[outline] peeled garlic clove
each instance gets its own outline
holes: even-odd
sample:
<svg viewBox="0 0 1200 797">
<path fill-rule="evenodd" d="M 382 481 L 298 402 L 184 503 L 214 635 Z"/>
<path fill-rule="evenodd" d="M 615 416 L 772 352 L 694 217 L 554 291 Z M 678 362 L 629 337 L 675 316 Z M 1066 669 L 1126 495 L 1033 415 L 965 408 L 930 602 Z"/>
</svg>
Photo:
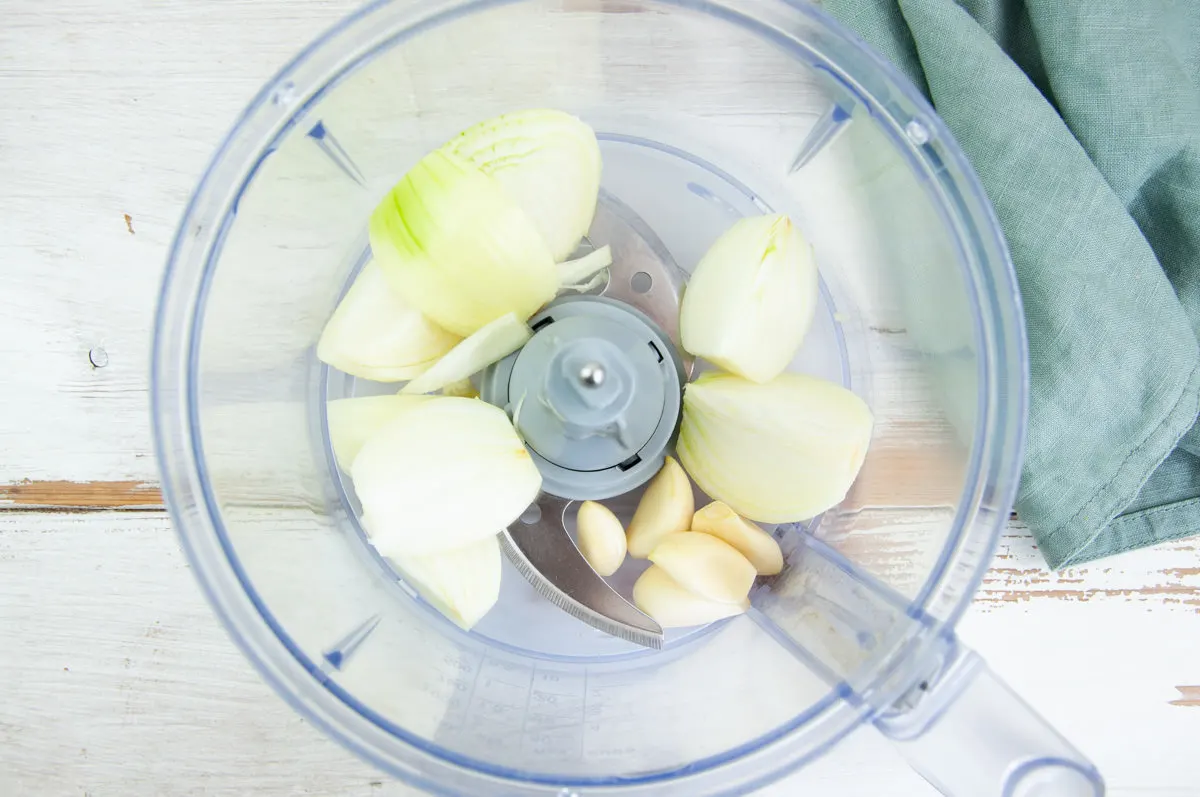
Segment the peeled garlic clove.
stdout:
<svg viewBox="0 0 1200 797">
<path fill-rule="evenodd" d="M 530 327 L 512 313 L 508 313 L 481 328 L 456 346 L 433 366 L 401 389 L 402 394 L 430 393 L 446 385 L 466 379 L 522 347 L 533 336 Z"/>
<path fill-rule="evenodd" d="M 354 460 L 367 440 L 380 428 L 403 412 L 428 398 L 424 396 L 381 395 L 332 400 L 327 405 L 327 417 L 331 446 L 339 467 L 349 473 Z"/>
<path fill-rule="evenodd" d="M 724 603 L 738 603 L 746 598 L 757 574 L 755 567 L 734 547 L 716 538 L 703 533 L 689 531 L 671 534 L 664 538 L 649 555 L 649 559 L 668 574 L 684 589 L 706 599 Z"/>
<path fill-rule="evenodd" d="M 494 535 L 510 524 L 536 499 L 542 482 L 540 473 L 503 410 L 476 399 L 430 396 L 377 429 L 362 447 L 350 470 L 354 486 L 362 507 L 362 523 L 373 545 L 385 556 L 426 555 L 459 548 Z"/>
<path fill-rule="evenodd" d="M 725 603 L 709 600 L 687 591 L 660 567 L 651 565 L 636 581 L 633 588 L 633 599 L 637 608 L 654 619 L 663 628 L 687 627 L 705 624 L 742 613 L 750 607 L 748 599 L 733 603 Z"/>
<path fill-rule="evenodd" d="M 627 531 L 627 542 L 629 554 L 636 558 L 646 558 L 659 542 L 669 534 L 685 530 L 689 527 L 694 509 L 694 498 L 691 485 L 687 475 L 676 460 L 668 456 L 659 472 L 649 483 L 636 509 Z"/>
<path fill-rule="evenodd" d="M 722 502 L 715 501 L 696 511 L 691 524 L 691 531 L 704 533 L 717 538 L 734 547 L 753 564 L 759 575 L 776 575 L 783 569 L 783 556 L 778 542 L 769 534 L 753 523 L 747 521 Z"/>
<path fill-rule="evenodd" d="M 368 230 L 373 254 L 391 287 L 440 327 L 465 337 L 511 311 L 523 322 L 557 294 L 558 274 L 555 263 L 538 230 L 514 200 L 493 179 L 448 149 L 433 151 L 414 166 L 384 198 L 372 214 Z"/>
<path fill-rule="evenodd" d="M 767 382 L 782 372 L 794 357 L 814 317 L 818 289 L 817 270 L 811 248 L 785 214 L 778 214 L 740 219 L 711 246 L 690 277 L 681 305 L 680 330 L 683 349 L 728 371 L 756 382 Z"/>
<path fill-rule="evenodd" d="M 767 384 L 757 384 L 733 375 L 709 372 L 685 387 L 682 419 L 677 451 L 683 464 L 703 491 L 748 519 L 768 523 L 783 523 L 809 519 L 842 501 L 863 464 L 872 434 L 873 418 L 864 400 L 838 385 L 805 374 L 783 373 Z"/>
<path fill-rule="evenodd" d="M 412 379 L 427 370 L 462 339 L 439 327 L 391 289 L 378 265 L 368 261 L 325 326 L 317 346 L 317 356 L 321 361 L 352 375 L 383 382 Z"/>
<path fill-rule="evenodd" d="M 586 123 L 563 111 L 534 109 L 506 114 L 478 123 L 447 143 L 446 149 L 467 160 L 496 181 L 524 212 L 540 233 L 555 260 L 563 260 L 571 254 L 590 226 L 597 202 L 601 170 L 601 155 L 594 132 Z"/>
<path fill-rule="evenodd" d="M 393 556 L 392 560 L 400 570 L 407 581 L 431 604 L 447 617 L 465 630 L 470 630 L 498 601 L 502 570 L 502 560 L 498 538 L 494 535 L 461 548 L 424 556 Z"/>
<path fill-rule="evenodd" d="M 587 561 L 599 575 L 607 577 L 616 572 L 624 561 L 627 551 L 626 535 L 623 527 L 616 515 L 603 505 L 593 501 L 585 501 L 580 505 L 576 518 L 577 540 L 579 549 Z"/>
</svg>

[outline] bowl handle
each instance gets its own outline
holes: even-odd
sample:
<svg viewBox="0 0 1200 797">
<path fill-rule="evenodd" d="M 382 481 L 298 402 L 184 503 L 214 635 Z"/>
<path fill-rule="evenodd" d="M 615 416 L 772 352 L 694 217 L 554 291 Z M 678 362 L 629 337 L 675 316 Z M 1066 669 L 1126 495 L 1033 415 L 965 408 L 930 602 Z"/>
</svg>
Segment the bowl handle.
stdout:
<svg viewBox="0 0 1200 797">
<path fill-rule="evenodd" d="M 1105 785 L 1094 765 L 1037 714 L 974 653 L 951 636 L 942 665 L 934 676 L 920 683 L 875 722 L 877 727 L 891 740 L 913 768 L 948 797 L 1104 797 Z"/>
</svg>

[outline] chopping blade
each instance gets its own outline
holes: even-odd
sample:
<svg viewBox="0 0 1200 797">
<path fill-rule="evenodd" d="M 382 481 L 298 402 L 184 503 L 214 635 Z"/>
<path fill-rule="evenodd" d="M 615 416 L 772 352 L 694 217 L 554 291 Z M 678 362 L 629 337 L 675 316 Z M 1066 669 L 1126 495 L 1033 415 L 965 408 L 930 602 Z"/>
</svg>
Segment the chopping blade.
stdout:
<svg viewBox="0 0 1200 797">
<path fill-rule="evenodd" d="M 659 470 L 677 430 L 683 385 L 692 365 L 678 350 L 678 311 L 685 277 L 659 239 L 631 209 L 602 191 L 588 240 L 592 246 L 610 245 L 613 259 L 606 284 L 599 296 L 562 298 L 529 320 L 536 335 L 523 349 L 487 369 L 481 389 L 484 399 L 508 410 L 543 475 L 543 494 L 535 505 L 499 537 L 506 556 L 543 597 L 586 624 L 627 641 L 653 649 L 663 647 L 663 631 L 657 622 L 634 607 L 588 564 L 566 528 L 565 513 L 573 500 L 615 498 L 641 486 Z"/>
<path fill-rule="evenodd" d="M 635 608 L 591 568 L 565 529 L 563 516 L 570 502 L 554 496 L 544 495 L 537 504 L 542 514 L 536 522 L 528 523 L 519 520 L 500 535 L 501 547 L 506 556 L 541 595 L 563 610 L 587 624 L 611 635 L 648 648 L 662 649 L 664 632 L 655 621 Z"/>
</svg>

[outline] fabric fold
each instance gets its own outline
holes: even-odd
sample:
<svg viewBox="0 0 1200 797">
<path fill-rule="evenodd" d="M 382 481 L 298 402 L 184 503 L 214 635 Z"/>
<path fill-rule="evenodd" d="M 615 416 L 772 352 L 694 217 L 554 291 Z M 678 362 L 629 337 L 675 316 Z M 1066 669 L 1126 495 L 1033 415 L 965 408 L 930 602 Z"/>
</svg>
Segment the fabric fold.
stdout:
<svg viewBox="0 0 1200 797">
<path fill-rule="evenodd" d="M 1200 28 L 1200 3 L 1098 0 L 828 0 L 822 4 L 898 65 L 930 99 L 973 164 L 1001 222 L 1017 270 L 1030 340 L 1031 397 L 1027 453 L 1017 507 L 1051 567 L 1060 568 L 1200 531 L 1200 432 L 1195 428 L 1200 407 Z"/>
</svg>

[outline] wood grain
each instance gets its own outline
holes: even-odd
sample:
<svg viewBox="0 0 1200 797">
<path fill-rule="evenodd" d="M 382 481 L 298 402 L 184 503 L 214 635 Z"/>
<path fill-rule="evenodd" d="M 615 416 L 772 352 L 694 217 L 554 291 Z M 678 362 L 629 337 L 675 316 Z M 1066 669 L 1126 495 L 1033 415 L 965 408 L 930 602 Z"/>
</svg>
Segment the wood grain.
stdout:
<svg viewBox="0 0 1200 797">
<path fill-rule="evenodd" d="M 168 242 L 192 187 L 220 138 L 256 91 L 297 49 L 357 5 L 360 0 L 229 0 L 216 5 L 192 0 L 70 0 L 57 4 L 9 0 L 0 30 L 0 252 L 4 265 L 0 343 L 0 584 L 0 795 L 201 797 L 327 795 L 398 797 L 416 793 L 373 770 L 311 728 L 266 687 L 220 627 L 183 560 L 158 493 L 147 410 L 149 348 L 154 307 Z M 960 633 L 1034 706 L 1093 758 L 1109 780 L 1111 797 L 1195 797 L 1200 779 L 1200 710 L 1200 637 L 1196 543 L 1183 541 L 1055 575 L 1046 573 L 1028 532 L 1014 525 Z M 931 524 L 915 510 L 953 498 L 953 456 L 931 435 L 918 446 L 908 434 L 884 439 L 853 500 L 866 513 L 879 506 L 915 508 L 892 523 L 864 523 L 845 549 L 899 585 L 916 579 Z M 764 794 L 885 794 L 891 797 L 931 797 L 934 793 L 878 735 L 863 731 Z M 884 351 L 908 334 L 900 324 L 881 323 L 869 344 Z M 940 434 L 914 409 L 905 419 Z"/>
<path fill-rule="evenodd" d="M 161 512 L 60 516 L 3 513 L 0 526 L 0 674 L 0 795 L 240 795 L 349 795 L 371 797 L 416 794 L 366 766 L 305 723 L 270 691 L 220 628 L 184 562 L 167 519 Z"/>
<path fill-rule="evenodd" d="M 1170 701 L 1170 704 L 1175 706 L 1192 707 L 1200 708 L 1200 686 L 1192 685 L 1190 686 L 1177 686 L 1176 688 L 1180 695 L 1178 699 Z"/>
<path fill-rule="evenodd" d="M 98 511 L 102 510 L 164 508 L 161 492 L 155 484 L 131 480 L 99 482 L 35 481 L 25 480 L 16 484 L 0 484 L 0 510 L 63 510 Z"/>
<path fill-rule="evenodd" d="M 1047 599 L 1082 603 L 1118 600 L 1123 603 L 1200 614 L 1200 569 L 1191 565 L 1195 560 L 1198 542 L 1190 539 L 1170 541 L 1157 546 L 1149 556 L 1162 561 L 1164 565 L 1147 570 L 1132 563 L 1129 554 L 1102 561 L 1083 568 L 1069 568 L 1060 572 L 1049 571 L 1035 554 L 1036 548 L 1029 534 L 1016 523 L 1002 537 L 994 565 L 985 577 L 975 600 L 975 605 L 985 611 L 1003 604 L 1021 604 Z M 1183 566 L 1169 563 L 1170 558 L 1179 561 Z"/>
<path fill-rule="evenodd" d="M 0 795 L 152 795 L 156 797 L 338 795 L 367 797 L 415 794 L 363 764 L 304 723 L 260 679 L 222 630 L 187 569 L 167 517 L 160 511 L 64 515 L 0 512 L 0 691 Z M 1200 680 L 1200 620 L 1194 612 L 1115 596 L 1098 602 L 1071 602 L 1035 592 L 1026 603 L 1001 602 L 967 614 L 961 633 L 1037 709 L 1098 762 L 1117 797 L 1191 797 L 1200 778 L 1200 760 L 1190 752 L 1200 731 L 1200 687 L 1182 686 Z M 763 792 L 763 797 L 789 797 L 796 794 L 885 794 L 891 797 L 936 797 L 933 789 L 910 770 L 878 735 L 865 731 L 793 777 Z M 1152 582 L 1163 570 L 1191 565 L 1191 552 L 1176 551 L 1167 556 L 1132 555 L 1124 560 L 1125 579 Z M 1038 553 L 1014 534 L 1009 546 L 1014 568 L 1033 567 Z"/>
<path fill-rule="evenodd" d="M 149 424 L 148 369 L 152 322 L 167 247 L 185 202 L 216 145 L 260 86 L 301 47 L 358 5 L 360 0 L 185 2 L 76 0 L 52 6 L 30 0 L 9 0 L 0 29 L 0 229 L 4 312 L 0 321 L 0 393 L 6 405 L 0 416 L 0 484 L 32 481 L 154 481 L 156 477 Z M 88 355 L 97 346 L 106 352 L 108 365 L 95 368 Z M 234 45 L 237 31 L 253 35 Z"/>
</svg>

